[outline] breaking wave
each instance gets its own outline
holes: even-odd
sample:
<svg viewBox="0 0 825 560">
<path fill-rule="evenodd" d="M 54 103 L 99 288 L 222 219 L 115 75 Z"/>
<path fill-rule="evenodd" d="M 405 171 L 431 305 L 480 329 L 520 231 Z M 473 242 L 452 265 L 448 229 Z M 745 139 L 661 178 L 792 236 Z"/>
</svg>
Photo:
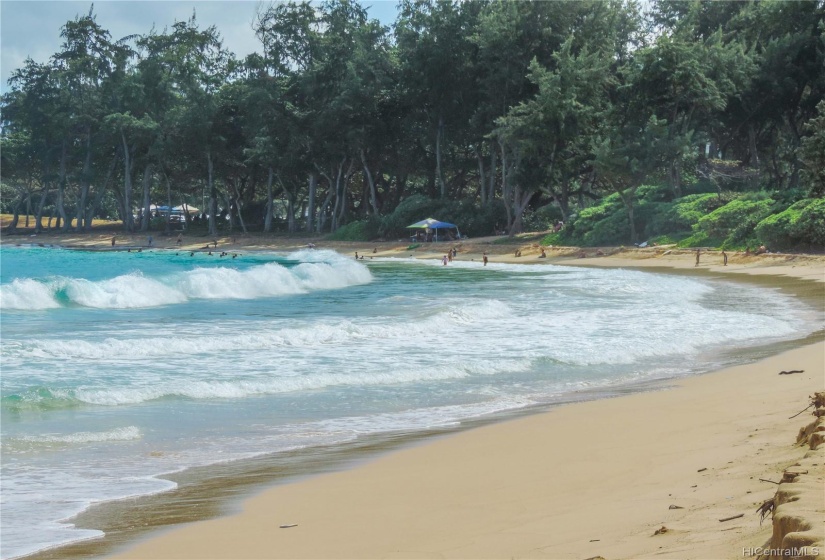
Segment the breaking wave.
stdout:
<svg viewBox="0 0 825 560">
<path fill-rule="evenodd" d="M 373 279 L 367 267 L 339 256 L 335 258 L 323 254 L 316 256 L 316 262 L 303 262 L 295 266 L 287 267 L 277 263 L 268 263 L 241 270 L 229 267 L 199 268 L 162 278 L 149 278 L 138 272 L 118 276 L 110 279 L 94 281 L 78 278 L 55 277 L 47 280 L 17 279 L 0 287 L 0 309 L 41 310 L 66 306 L 76 306 L 101 309 L 125 309 L 155 307 L 182 303 L 197 299 L 252 299 L 306 293 L 314 291 L 336 289 L 368 283 Z"/>
</svg>

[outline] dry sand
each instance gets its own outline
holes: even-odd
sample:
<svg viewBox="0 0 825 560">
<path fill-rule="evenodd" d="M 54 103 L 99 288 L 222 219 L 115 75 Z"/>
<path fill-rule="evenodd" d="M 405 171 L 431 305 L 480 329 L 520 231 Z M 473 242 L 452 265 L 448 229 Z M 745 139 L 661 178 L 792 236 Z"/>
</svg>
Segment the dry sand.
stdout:
<svg viewBox="0 0 825 560">
<path fill-rule="evenodd" d="M 787 542 L 822 545 L 825 533 L 825 444 L 815 451 L 795 443 L 798 429 L 812 420 L 808 414 L 788 419 L 808 404 L 808 396 L 825 388 L 825 344 L 821 341 L 750 364 L 679 381 L 666 390 L 563 406 L 548 412 L 477 428 L 397 451 L 355 468 L 276 487 L 246 501 L 240 514 L 174 528 L 133 545 L 115 558 L 596 558 L 742 558 L 754 555 L 771 540 L 771 519 L 760 525 L 757 507 L 774 496 L 778 486 L 760 479 L 779 481 L 788 467 L 807 471 L 797 485 L 783 484 L 785 498 L 797 500 L 778 509 L 798 539 Z M 695 252 L 654 248 L 647 250 L 588 250 L 588 258 L 579 258 L 579 249 L 550 249 L 547 259 L 537 259 L 538 248 L 524 244 L 521 257 L 513 257 L 513 246 L 492 245 L 482 240 L 460 245 L 459 259 L 480 259 L 482 251 L 489 251 L 491 262 L 551 262 L 585 266 L 694 268 Z M 703 253 L 699 267 L 717 273 L 775 275 L 825 281 L 825 259 L 820 256 L 788 255 L 748 256 L 732 254 L 726 268 L 717 253 Z M 405 244 L 335 244 L 315 241 L 320 246 L 381 256 L 439 257 L 442 250 L 408 251 Z M 305 240 L 221 239 L 219 249 L 294 249 L 305 245 Z M 63 236 L 47 243 L 105 245 L 106 238 L 72 241 Z M 805 370 L 791 375 L 777 375 L 782 370 Z M 188 246 L 202 246 L 202 239 Z M 664 525 L 666 532 L 654 535 Z"/>
</svg>

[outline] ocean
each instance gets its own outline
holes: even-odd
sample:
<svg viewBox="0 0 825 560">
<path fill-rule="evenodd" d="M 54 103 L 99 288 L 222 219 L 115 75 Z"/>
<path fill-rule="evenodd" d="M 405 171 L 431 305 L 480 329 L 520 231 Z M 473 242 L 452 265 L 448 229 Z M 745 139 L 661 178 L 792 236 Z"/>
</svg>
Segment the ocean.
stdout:
<svg viewBox="0 0 825 560">
<path fill-rule="evenodd" d="M 102 536 L 102 530 L 76 528 L 71 519 L 94 504 L 171 490 L 176 484 L 162 477 L 191 468 L 354 442 L 395 433 L 417 433 L 598 394 L 606 395 L 650 382 L 701 373 L 742 360 L 743 349 L 802 338 L 823 327 L 821 313 L 778 290 L 710 278 L 633 271 L 457 261 L 450 264 L 401 258 L 356 260 L 325 249 L 287 253 L 239 253 L 237 258 L 169 250 L 134 252 L 4 247 L 0 253 L 0 414 L 1 558 L 13 558 L 57 545 Z"/>
</svg>

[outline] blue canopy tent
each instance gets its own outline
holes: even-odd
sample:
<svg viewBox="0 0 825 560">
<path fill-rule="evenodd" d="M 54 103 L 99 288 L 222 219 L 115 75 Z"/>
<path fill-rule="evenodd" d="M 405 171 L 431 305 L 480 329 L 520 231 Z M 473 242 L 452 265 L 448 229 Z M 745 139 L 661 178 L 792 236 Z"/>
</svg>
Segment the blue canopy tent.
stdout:
<svg viewBox="0 0 825 560">
<path fill-rule="evenodd" d="M 435 233 L 435 241 L 438 242 L 438 229 L 455 229 L 457 237 L 461 237 L 458 227 L 454 224 L 439 221 L 432 218 L 428 218 L 407 226 L 407 229 L 420 229 L 427 230 L 432 229 Z"/>
</svg>

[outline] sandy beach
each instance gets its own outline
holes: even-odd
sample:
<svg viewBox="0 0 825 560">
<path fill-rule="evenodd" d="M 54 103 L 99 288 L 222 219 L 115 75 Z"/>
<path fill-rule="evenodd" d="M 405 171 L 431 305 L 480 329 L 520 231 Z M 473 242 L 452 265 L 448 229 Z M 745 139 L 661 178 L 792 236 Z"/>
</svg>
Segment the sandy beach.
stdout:
<svg viewBox="0 0 825 560">
<path fill-rule="evenodd" d="M 552 410 L 433 439 L 395 451 L 345 471 L 321 475 L 271 488 L 243 503 L 240 514 L 170 528 L 119 551 L 115 558 L 601 558 L 738 558 L 758 556 L 771 542 L 774 529 L 769 515 L 762 524 L 756 509 L 780 490 L 779 523 L 773 546 L 780 546 L 785 533 L 793 533 L 784 543 L 801 557 L 821 556 L 825 539 L 824 452 L 796 442 L 799 429 L 815 420 L 808 412 L 789 419 L 809 404 L 809 396 L 825 388 L 825 345 L 820 334 L 800 346 L 750 364 L 672 382 L 665 389 L 557 407 Z M 541 260 L 538 247 L 529 243 L 504 245 L 477 240 L 458 245 L 458 260 L 479 260 L 485 251 L 492 262 L 555 263 L 572 265 L 669 269 L 684 272 L 802 278 L 808 296 L 822 297 L 825 280 L 825 260 L 822 256 L 730 254 L 728 266 L 723 266 L 719 252 L 703 252 L 697 268 L 694 251 L 663 248 L 586 250 L 552 247 Z M 443 249 L 419 248 L 411 251 L 405 243 L 316 243 L 345 253 L 357 251 L 370 257 L 439 258 Z M 306 246 L 307 240 L 249 238 L 219 239 L 218 250 L 288 250 Z M 106 248 L 111 236 L 73 238 L 40 236 L 38 243 Z M 791 465 L 793 472 L 803 473 L 790 482 L 776 486 Z M 206 240 L 184 240 L 185 250 L 201 249 Z M 119 238 L 119 245 L 140 245 L 143 237 Z M 4 242 L 33 243 L 33 238 L 4 238 Z M 174 238 L 156 242 L 174 249 Z"/>
<path fill-rule="evenodd" d="M 760 524 L 756 508 L 776 492 L 775 485 L 758 479 L 778 481 L 787 467 L 803 459 L 820 491 L 824 474 L 822 449 L 806 460 L 807 448 L 795 445 L 797 431 L 810 417 L 787 418 L 806 406 L 808 393 L 822 388 L 824 344 L 819 342 L 759 362 L 681 381 L 675 389 L 565 406 L 551 412 L 484 427 L 403 450 L 354 469 L 271 489 L 245 503 L 241 514 L 186 526 L 152 538 L 115 557 L 120 558 L 474 558 L 635 558 L 655 555 L 668 558 L 742 558 L 771 539 L 771 521 Z M 814 534 L 822 540 L 822 493 L 805 496 Z M 780 376 L 779 371 L 801 368 L 805 373 Z M 745 516 L 724 523 L 718 520 L 740 514 Z M 653 536 L 663 525 L 667 532 Z"/>
</svg>

